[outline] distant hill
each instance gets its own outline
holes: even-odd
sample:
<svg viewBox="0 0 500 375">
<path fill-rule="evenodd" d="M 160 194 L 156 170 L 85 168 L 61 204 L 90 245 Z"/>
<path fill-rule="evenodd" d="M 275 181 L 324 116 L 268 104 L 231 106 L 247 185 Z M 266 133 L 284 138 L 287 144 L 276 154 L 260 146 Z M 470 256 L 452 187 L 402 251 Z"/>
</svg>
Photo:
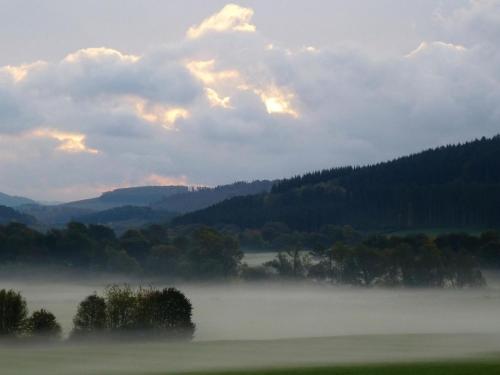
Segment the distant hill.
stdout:
<svg viewBox="0 0 500 375">
<path fill-rule="evenodd" d="M 75 220 L 86 224 L 97 224 L 109 226 L 119 232 L 123 230 L 135 227 L 136 228 L 144 225 L 156 223 L 165 223 L 171 220 L 177 214 L 162 210 L 154 210 L 148 207 L 123 206 L 99 212 L 84 215 L 76 217 Z"/>
<path fill-rule="evenodd" d="M 25 214 L 35 217 L 39 223 L 46 227 L 54 227 L 63 226 L 78 217 L 95 212 L 96 211 L 88 209 L 61 205 L 48 205 L 48 206 L 37 204 L 31 204 L 18 207 L 17 210 Z"/>
<path fill-rule="evenodd" d="M 188 192 L 188 186 L 146 186 L 144 187 L 123 188 L 103 193 L 100 197 L 96 198 L 71 202 L 63 204 L 62 206 L 96 211 L 100 211 L 123 206 L 148 206 L 163 199 L 173 195 Z"/>
<path fill-rule="evenodd" d="M 295 229 L 304 230 L 316 230 L 327 224 L 342 225 L 348 224 L 360 229 L 405 229 L 439 227 L 465 228 L 474 227 L 500 227 L 500 135 L 490 139 L 483 139 L 461 144 L 441 147 L 379 164 L 360 167 L 344 167 L 310 173 L 277 182 L 270 193 L 243 197 L 238 197 L 222 202 L 211 207 L 176 218 L 174 224 L 204 223 L 209 224 L 234 224 L 244 227 L 259 227 L 268 222 L 282 222 Z"/>
<path fill-rule="evenodd" d="M 0 206 L 0 224 L 7 224 L 13 222 L 21 223 L 28 225 L 32 225 L 36 223 L 36 221 L 34 217 L 19 212 L 9 207 L 4 206 Z"/>
<path fill-rule="evenodd" d="M 90 223 L 126 223 L 127 226 L 133 223 L 140 225 L 149 223 L 164 222 L 172 218 L 178 213 L 184 213 L 201 209 L 235 196 L 241 196 L 270 191 L 273 183 L 269 181 L 255 181 L 250 183 L 242 182 L 210 188 L 197 188 L 191 189 L 185 186 L 151 186 L 119 189 L 103 193 L 100 197 L 54 205 L 27 204 L 19 208 L 23 213 L 33 216 L 47 227 L 62 226 L 71 221 L 78 221 L 83 220 Z"/>
<path fill-rule="evenodd" d="M 35 204 L 36 202 L 30 199 L 22 197 L 16 196 L 12 196 L 2 193 L 0 193 L 0 205 L 3 206 L 12 207 L 16 207 L 28 204 Z"/>
<path fill-rule="evenodd" d="M 173 194 L 178 194 L 188 191 L 188 187 L 184 186 L 147 186 L 145 187 L 123 188 L 103 193 L 100 197 L 54 205 L 28 204 L 19 207 L 18 209 L 23 213 L 34 216 L 38 221 L 46 227 L 54 227 L 63 226 L 69 222 L 76 220 L 87 215 L 95 214 L 115 208 L 128 206 L 143 207 L 148 207 L 155 202 L 159 201 Z"/>
<path fill-rule="evenodd" d="M 269 192 L 273 185 L 272 181 L 262 180 L 264 181 L 241 182 L 209 188 L 205 187 L 174 195 L 167 197 L 153 205 L 154 208 L 167 210 L 172 212 L 185 213 L 202 209 L 220 202 L 224 200 L 238 196 L 242 196 Z"/>
</svg>

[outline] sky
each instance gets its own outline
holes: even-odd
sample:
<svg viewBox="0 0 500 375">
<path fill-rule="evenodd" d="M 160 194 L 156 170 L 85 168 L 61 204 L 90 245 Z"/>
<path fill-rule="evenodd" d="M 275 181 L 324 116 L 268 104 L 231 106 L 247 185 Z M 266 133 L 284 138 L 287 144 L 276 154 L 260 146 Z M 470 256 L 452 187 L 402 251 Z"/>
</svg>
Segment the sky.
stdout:
<svg viewBox="0 0 500 375">
<path fill-rule="evenodd" d="M 444 144 L 460 142 L 500 133 L 500 0 L 343 0 L 274 1 L 164 0 L 0 0 L 0 188 L 2 192 L 44 200 L 64 201 L 94 196 L 113 188 L 146 185 L 216 185 L 241 180 L 274 179 L 334 166 L 370 164 Z"/>
</svg>

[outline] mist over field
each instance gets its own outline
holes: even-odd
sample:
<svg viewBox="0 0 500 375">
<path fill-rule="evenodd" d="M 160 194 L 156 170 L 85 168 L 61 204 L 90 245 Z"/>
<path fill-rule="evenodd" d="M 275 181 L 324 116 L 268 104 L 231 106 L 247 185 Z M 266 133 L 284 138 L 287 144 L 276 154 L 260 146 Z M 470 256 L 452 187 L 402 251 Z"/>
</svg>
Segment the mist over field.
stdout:
<svg viewBox="0 0 500 375">
<path fill-rule="evenodd" d="M 52 347 L 15 347 L 3 346 L 0 350 L 0 362 L 3 374 L 46 374 L 63 373 L 96 374 L 161 373 L 185 370 L 204 370 L 224 368 L 243 368 L 341 363 L 462 358 L 489 355 L 500 352 L 500 326 L 498 317 L 500 309 L 500 283 L 490 276 L 487 288 L 459 290 L 447 289 L 363 289 L 294 283 L 251 284 L 191 284 L 177 285 L 192 302 L 197 329 L 194 343 L 131 343 L 63 344 Z M 105 279 L 97 282 L 71 280 L 46 283 L 33 281 L 23 282 L 10 280 L 1 281 L 1 288 L 13 288 L 23 292 L 30 310 L 43 307 L 53 312 L 61 323 L 65 334 L 70 331 L 77 304 L 87 295 L 95 291 L 101 294 L 106 284 Z"/>
<path fill-rule="evenodd" d="M 491 280 L 488 288 L 458 290 L 438 289 L 363 289 L 294 283 L 252 284 L 196 284 L 176 285 L 193 303 L 193 319 L 197 326 L 195 341 L 232 340 L 260 340 L 348 335 L 382 334 L 487 333 L 500 333 L 499 315 L 500 309 L 500 286 Z M 19 290 L 27 298 L 29 310 L 45 308 L 53 312 L 61 323 L 65 334 L 69 332 L 78 303 L 85 297 L 95 291 L 101 294 L 106 285 L 105 280 L 98 283 L 58 282 L 51 283 L 2 281 L 1 287 Z"/>
</svg>

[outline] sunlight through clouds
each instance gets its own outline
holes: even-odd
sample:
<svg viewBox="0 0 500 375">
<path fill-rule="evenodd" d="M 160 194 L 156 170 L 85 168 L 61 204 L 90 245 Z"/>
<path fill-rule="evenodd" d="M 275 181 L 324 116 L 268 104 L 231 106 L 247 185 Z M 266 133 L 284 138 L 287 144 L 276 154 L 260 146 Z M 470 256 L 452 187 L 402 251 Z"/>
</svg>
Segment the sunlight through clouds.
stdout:
<svg viewBox="0 0 500 375">
<path fill-rule="evenodd" d="M 134 63 L 140 60 L 139 56 L 124 54 L 117 50 L 103 47 L 99 47 L 97 48 L 89 48 L 81 49 L 73 53 L 69 54 L 65 57 L 64 61 L 70 63 L 75 63 L 79 62 L 83 60 L 90 60 L 109 59 L 118 60 L 127 63 Z"/>
<path fill-rule="evenodd" d="M 165 176 L 153 173 L 144 179 L 143 183 L 147 185 L 168 186 L 187 186 L 189 183 L 187 178 L 185 175 L 179 176 Z"/>
<path fill-rule="evenodd" d="M 173 130 L 177 120 L 181 119 L 185 119 L 189 117 L 189 113 L 186 109 L 178 107 L 176 108 L 169 107 L 159 104 L 151 104 L 141 98 L 129 98 L 132 102 L 137 116 L 147 122 L 161 125 L 168 130 Z"/>
<path fill-rule="evenodd" d="M 43 61 L 39 61 L 29 64 L 24 64 L 17 66 L 8 65 L 3 67 L 0 67 L 0 71 L 3 71 L 9 74 L 16 83 L 20 82 L 26 78 L 30 71 L 41 67 L 46 66 L 47 63 Z"/>
<path fill-rule="evenodd" d="M 100 152 L 97 150 L 92 148 L 88 148 L 85 143 L 87 137 L 83 134 L 77 133 L 64 132 L 54 129 L 44 129 L 37 129 L 31 133 L 34 137 L 47 138 L 51 138 L 56 140 L 60 142 L 60 144 L 57 148 L 57 150 L 70 153 L 83 153 L 97 154 Z"/>
<path fill-rule="evenodd" d="M 209 101 L 211 106 L 216 107 L 220 107 L 228 109 L 231 108 L 230 101 L 230 97 L 223 97 L 221 98 L 218 93 L 214 90 L 210 88 L 205 88 L 206 95 L 208 100 Z"/>
<path fill-rule="evenodd" d="M 188 69 L 190 73 L 205 84 L 212 84 L 220 81 L 227 80 L 236 79 L 240 77 L 239 71 L 235 70 L 231 70 L 215 71 L 215 61 L 213 58 L 212 60 L 200 61 L 192 61 L 186 64 L 186 68 Z"/>
<path fill-rule="evenodd" d="M 268 114 L 282 114 L 291 116 L 294 118 L 299 118 L 299 113 L 293 108 L 292 103 L 295 97 L 294 94 L 283 89 L 281 89 L 274 85 L 272 85 L 263 89 L 253 89 L 254 93 L 259 96 L 266 108 Z"/>
<path fill-rule="evenodd" d="M 242 32 L 256 32 L 256 27 L 251 22 L 254 12 L 252 8 L 246 8 L 233 4 L 228 4 L 219 12 L 205 19 L 202 23 L 197 26 L 194 26 L 189 29 L 187 33 L 188 38 L 194 39 L 202 36 L 207 33 L 212 32 L 237 31 Z"/>
</svg>

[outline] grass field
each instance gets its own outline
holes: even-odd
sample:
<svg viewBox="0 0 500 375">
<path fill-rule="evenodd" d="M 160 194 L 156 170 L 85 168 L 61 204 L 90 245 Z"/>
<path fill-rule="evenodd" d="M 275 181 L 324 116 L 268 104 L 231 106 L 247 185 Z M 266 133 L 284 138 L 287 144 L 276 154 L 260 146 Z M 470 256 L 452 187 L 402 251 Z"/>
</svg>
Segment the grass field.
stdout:
<svg viewBox="0 0 500 375">
<path fill-rule="evenodd" d="M 344 366 L 313 368 L 291 369 L 277 369 L 250 371 L 245 371 L 202 373 L 191 373 L 188 375 L 205 375 L 209 374 L 226 375 L 496 375 L 500 374 L 500 360 L 496 361 L 468 362 L 428 363 L 390 364 L 380 365 Z"/>
<path fill-rule="evenodd" d="M 500 335 L 472 335 L 381 335 L 253 341 L 224 341 L 181 343 L 121 343 L 115 342 L 74 345 L 0 347 L 0 375 L 65 375 L 69 374 L 88 375 L 160 375 L 181 373 L 196 374 L 277 374 L 317 375 L 326 374 L 360 375 L 369 374 L 472 374 L 500 374 Z"/>
</svg>

